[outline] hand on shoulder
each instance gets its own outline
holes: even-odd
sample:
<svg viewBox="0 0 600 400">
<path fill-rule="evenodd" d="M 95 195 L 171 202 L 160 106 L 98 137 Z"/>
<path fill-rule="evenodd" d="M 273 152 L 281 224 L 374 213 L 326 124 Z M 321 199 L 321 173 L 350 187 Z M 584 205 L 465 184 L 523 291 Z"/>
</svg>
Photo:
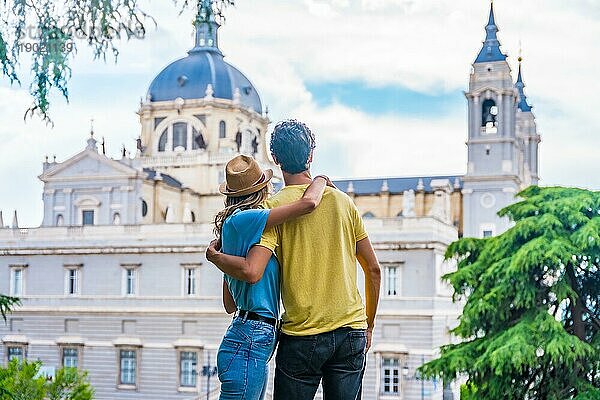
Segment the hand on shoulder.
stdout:
<svg viewBox="0 0 600 400">
<path fill-rule="evenodd" d="M 315 180 L 319 178 L 321 178 L 325 180 L 327 185 L 328 186 L 335 189 L 338 189 L 328 176 L 322 174 L 320 175 L 315 176 L 313 180 Z"/>
</svg>

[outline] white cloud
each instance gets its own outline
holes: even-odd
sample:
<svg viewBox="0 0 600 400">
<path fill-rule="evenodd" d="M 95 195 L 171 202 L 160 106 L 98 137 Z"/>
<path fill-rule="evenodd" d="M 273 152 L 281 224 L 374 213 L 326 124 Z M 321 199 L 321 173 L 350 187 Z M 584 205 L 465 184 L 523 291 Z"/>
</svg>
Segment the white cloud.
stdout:
<svg viewBox="0 0 600 400">
<path fill-rule="evenodd" d="M 294 116 L 308 121 L 318 135 L 317 168 L 332 169 L 336 175 L 394 175 L 462 172 L 465 168 L 466 110 L 458 115 L 417 119 L 393 115 L 370 115 L 339 103 L 323 108 L 318 108 L 306 86 L 307 82 L 358 81 L 377 86 L 396 85 L 428 93 L 456 92 L 467 87 L 470 64 L 481 46 L 488 9 L 485 3 L 475 3 L 471 0 L 442 1 L 386 0 L 309 0 L 290 2 L 271 0 L 243 1 L 228 10 L 226 23 L 220 31 L 221 46 L 229 61 L 241 69 L 256 85 L 274 120 Z M 96 134 L 106 136 L 110 155 L 117 157 L 122 142 L 132 148 L 132 140 L 139 132 L 138 119 L 134 113 L 152 78 L 169 62 L 184 55 L 192 45 L 191 10 L 181 17 L 171 2 L 146 2 L 146 9 L 159 21 L 158 31 L 151 26 L 146 40 L 125 42 L 120 45 L 121 54 L 116 65 L 109 59 L 106 64 L 91 61 L 91 53 L 80 46 L 74 69 L 73 89 L 69 106 L 57 96 L 52 110 L 56 125 L 53 130 L 34 120 L 23 123 L 22 116 L 30 101 L 24 89 L 0 87 L 0 181 L 0 207 L 5 213 L 5 221 L 13 208 L 19 208 L 25 225 L 37 225 L 41 219 L 41 186 L 37 180 L 44 154 L 57 154 L 59 161 L 82 149 L 89 130 L 89 118 L 96 118 Z M 596 162 L 595 134 L 600 128 L 594 100 L 600 88 L 596 70 L 600 70 L 599 46 L 595 38 L 600 37 L 600 8 L 595 1 L 579 0 L 567 4 L 558 0 L 507 1 L 495 3 L 497 21 L 501 29 L 500 38 L 513 64 L 521 39 L 525 58 L 524 70 L 529 98 L 533 102 L 543 138 L 541 150 L 541 176 L 549 183 L 574 184 L 600 187 L 600 176 Z M 108 98 L 93 87 L 101 81 L 116 91 Z M 135 83 L 124 90 L 121 86 L 132 79 Z"/>
</svg>

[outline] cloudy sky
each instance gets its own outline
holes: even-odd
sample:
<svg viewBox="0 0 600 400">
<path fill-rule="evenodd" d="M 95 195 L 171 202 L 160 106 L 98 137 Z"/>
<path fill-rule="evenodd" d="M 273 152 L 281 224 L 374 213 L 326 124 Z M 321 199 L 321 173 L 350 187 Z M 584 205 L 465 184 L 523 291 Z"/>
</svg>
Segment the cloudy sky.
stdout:
<svg viewBox="0 0 600 400">
<path fill-rule="evenodd" d="M 466 171 L 466 103 L 462 93 L 467 87 L 470 68 L 482 42 L 490 2 L 469 0 L 251 0 L 238 0 L 235 8 L 227 9 L 227 22 L 220 30 L 220 45 L 228 61 L 243 71 L 254 83 L 274 120 L 292 116 L 307 121 L 316 133 L 318 142 L 315 171 L 337 177 L 391 176 L 462 173 Z M 135 112 L 153 77 L 169 62 L 183 56 L 192 45 L 192 10 L 180 16 L 169 0 L 142 0 L 143 8 L 156 18 L 159 28 L 151 28 L 145 39 L 121 43 L 118 62 L 95 62 L 82 44 L 74 61 L 69 104 L 56 95 L 52 105 L 53 129 L 34 119 L 23 122 L 23 114 L 30 102 L 26 88 L 11 87 L 6 78 L 0 78 L 0 205 L 6 225 L 11 222 L 13 210 L 18 209 L 20 226 L 38 226 L 42 220 L 41 184 L 38 179 L 45 154 L 62 161 L 81 150 L 89 133 L 90 119 L 94 117 L 96 135 L 106 139 L 109 155 L 117 157 L 122 144 L 133 150 L 140 127 Z M 600 23 L 600 4 L 595 0 L 496 0 L 495 5 L 500 40 L 514 70 L 521 42 L 526 90 L 534 109 L 542 139 L 540 158 L 542 183 L 600 188 L 600 168 L 597 139 L 600 134 L 600 113 L 593 107 L 600 88 Z M 22 65 L 26 69 L 31 61 L 24 55 Z"/>
</svg>

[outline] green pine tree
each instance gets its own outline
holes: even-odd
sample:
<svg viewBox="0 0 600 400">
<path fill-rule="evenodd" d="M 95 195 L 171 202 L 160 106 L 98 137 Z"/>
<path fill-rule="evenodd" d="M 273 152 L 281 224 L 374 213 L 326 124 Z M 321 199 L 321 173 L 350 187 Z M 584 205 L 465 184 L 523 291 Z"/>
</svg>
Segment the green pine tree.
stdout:
<svg viewBox="0 0 600 400">
<path fill-rule="evenodd" d="M 437 376 L 449 381 L 462 377 L 469 379 L 462 389 L 464 398 L 499 400 L 531 400 L 600 399 L 600 215 L 600 192 L 561 187 L 543 188 L 533 186 L 518 194 L 523 200 L 500 211 L 499 215 L 508 217 L 516 223 L 507 231 L 495 237 L 482 239 L 462 238 L 449 246 L 446 257 L 458 260 L 458 270 L 445 276 L 454 288 L 454 301 L 466 301 L 458 325 L 452 332 L 463 342 L 442 346 L 440 357 L 422 366 L 420 371 L 427 377 Z"/>
</svg>

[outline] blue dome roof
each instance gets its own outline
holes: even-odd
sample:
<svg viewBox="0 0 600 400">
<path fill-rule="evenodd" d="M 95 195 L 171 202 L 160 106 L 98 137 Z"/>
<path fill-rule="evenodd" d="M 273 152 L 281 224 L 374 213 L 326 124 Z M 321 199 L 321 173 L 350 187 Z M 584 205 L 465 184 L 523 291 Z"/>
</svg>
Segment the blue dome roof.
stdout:
<svg viewBox="0 0 600 400">
<path fill-rule="evenodd" d="M 237 69 L 224 61 L 223 56 L 218 46 L 218 33 L 219 25 L 215 20 L 215 15 L 212 9 L 212 2 L 208 0 L 203 0 L 198 3 L 199 8 L 195 23 L 195 47 L 188 52 L 188 56 L 171 63 L 158 74 L 149 87 L 148 94 L 150 101 L 170 101 L 179 97 L 183 99 L 200 99 L 205 97 L 208 85 L 212 85 L 213 96 L 220 99 L 233 100 L 236 89 L 239 89 L 240 97 L 240 104 L 249 107 L 258 113 L 262 115 L 262 104 L 258 93 L 250 81 Z"/>
<path fill-rule="evenodd" d="M 188 56 L 171 63 L 158 74 L 149 87 L 148 93 L 151 101 L 169 101 L 180 97 L 184 99 L 199 99 L 205 97 L 208 84 L 212 85 L 214 98 L 233 100 L 236 87 L 240 92 L 240 103 L 251 108 L 258 113 L 262 114 L 262 104 L 258 93 L 250 81 L 238 70 L 223 60 L 223 56 L 219 52 L 206 50 L 194 50 L 190 51 Z"/>
</svg>

